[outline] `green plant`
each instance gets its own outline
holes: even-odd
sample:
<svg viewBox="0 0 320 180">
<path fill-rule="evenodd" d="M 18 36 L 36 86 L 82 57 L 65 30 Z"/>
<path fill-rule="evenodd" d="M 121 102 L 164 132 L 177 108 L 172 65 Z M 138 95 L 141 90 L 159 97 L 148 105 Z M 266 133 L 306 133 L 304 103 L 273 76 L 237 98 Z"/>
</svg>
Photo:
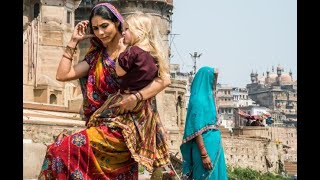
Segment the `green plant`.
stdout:
<svg viewBox="0 0 320 180">
<path fill-rule="evenodd" d="M 271 172 L 263 173 L 259 172 L 255 170 L 248 168 L 235 167 L 227 166 L 228 179 L 231 180 L 288 180 L 291 178 L 281 176 L 281 175 L 270 173 Z"/>
</svg>

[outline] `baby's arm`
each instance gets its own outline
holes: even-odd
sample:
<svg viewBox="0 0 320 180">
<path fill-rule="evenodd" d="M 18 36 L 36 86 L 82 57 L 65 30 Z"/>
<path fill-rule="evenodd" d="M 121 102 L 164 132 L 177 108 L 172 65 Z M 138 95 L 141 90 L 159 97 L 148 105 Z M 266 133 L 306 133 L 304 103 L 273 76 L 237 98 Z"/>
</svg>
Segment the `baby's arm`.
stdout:
<svg viewBox="0 0 320 180">
<path fill-rule="evenodd" d="M 119 64 L 117 59 L 115 66 L 116 74 L 119 76 L 123 76 L 127 73 L 126 72 Z M 125 51 L 127 47 L 128 46 L 123 43 L 123 39 L 122 37 L 119 41 L 118 46 L 119 50 L 119 54 Z"/>
<path fill-rule="evenodd" d="M 119 64 L 117 59 L 115 66 L 116 74 L 119 76 L 124 76 L 127 72 L 123 70 L 123 69 Z"/>
</svg>

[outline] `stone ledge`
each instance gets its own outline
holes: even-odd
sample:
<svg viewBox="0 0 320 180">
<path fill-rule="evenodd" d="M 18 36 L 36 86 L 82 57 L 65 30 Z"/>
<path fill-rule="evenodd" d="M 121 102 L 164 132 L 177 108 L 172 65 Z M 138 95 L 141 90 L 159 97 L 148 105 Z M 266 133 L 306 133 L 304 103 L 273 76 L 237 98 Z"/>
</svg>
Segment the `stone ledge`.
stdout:
<svg viewBox="0 0 320 180">
<path fill-rule="evenodd" d="M 44 116 L 42 117 L 49 116 L 47 117 L 51 116 L 67 118 L 76 120 L 77 119 L 81 120 L 81 115 L 79 113 L 65 112 L 58 112 L 45 110 L 29 109 L 23 109 L 23 114 L 27 116 Z"/>
<path fill-rule="evenodd" d="M 28 102 L 23 102 L 23 108 L 25 109 L 29 109 L 44 110 L 49 111 L 62 112 L 79 113 L 79 111 L 72 110 L 68 107 L 58 105 L 46 104 L 42 103 Z"/>
<path fill-rule="evenodd" d="M 85 121 L 79 120 L 74 120 L 63 118 L 60 119 L 56 118 L 51 118 L 37 117 L 27 116 L 23 116 L 23 124 L 29 124 L 42 125 L 55 126 L 59 125 L 58 126 L 78 127 L 82 127 L 85 128 Z"/>
</svg>

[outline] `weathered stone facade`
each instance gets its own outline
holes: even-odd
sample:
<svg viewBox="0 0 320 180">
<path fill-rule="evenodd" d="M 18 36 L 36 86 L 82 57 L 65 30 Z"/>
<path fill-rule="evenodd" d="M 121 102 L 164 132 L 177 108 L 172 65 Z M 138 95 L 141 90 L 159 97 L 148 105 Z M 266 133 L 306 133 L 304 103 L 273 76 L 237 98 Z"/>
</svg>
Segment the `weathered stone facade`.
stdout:
<svg viewBox="0 0 320 180">
<path fill-rule="evenodd" d="M 282 153 L 282 149 L 281 145 L 277 145 L 274 143 L 266 139 L 260 138 L 233 137 L 232 137 L 222 139 L 223 143 L 225 152 L 225 158 L 228 165 L 235 167 L 241 167 L 245 168 L 246 167 L 254 169 L 258 171 L 265 172 L 274 172 L 279 173 L 279 161 L 284 165 L 284 161 Z"/>
<path fill-rule="evenodd" d="M 234 132 L 234 136 L 258 137 L 264 138 L 269 140 L 277 144 L 282 144 L 284 159 L 287 161 L 293 162 L 297 162 L 297 129 L 294 127 L 261 127 L 243 126 L 245 127 L 235 128 L 233 130 Z"/>
<path fill-rule="evenodd" d="M 171 79 L 171 83 L 172 83 L 169 87 L 165 89 L 164 94 L 161 98 L 157 99 L 158 104 L 161 104 L 159 111 L 161 119 L 169 135 L 168 142 L 171 152 L 179 152 L 181 143 L 182 142 L 183 132 L 186 116 L 186 101 L 185 97 L 186 91 L 186 86 L 187 82 L 185 81 Z"/>
<path fill-rule="evenodd" d="M 74 99 L 79 94 L 65 94 L 66 84 L 56 81 L 55 76 L 59 61 L 63 53 L 65 45 L 69 40 L 74 27 L 73 12 L 79 6 L 80 0 L 23 0 L 23 25 L 24 29 L 23 36 L 23 100 L 25 101 L 42 103 L 63 105 L 67 106 L 69 101 Z M 79 54 L 75 54 L 73 63 L 77 63 Z M 80 92 L 75 90 L 74 87 L 72 92 Z M 77 85 L 76 81 L 70 83 Z"/>
<path fill-rule="evenodd" d="M 278 66 L 275 73 L 272 66 L 272 72 L 267 71 L 265 76 L 264 72 L 261 77 L 256 73 L 250 73 L 251 80 L 251 84 L 247 84 L 248 93 L 249 97 L 255 101 L 259 105 L 266 107 L 270 109 L 275 113 L 281 113 L 285 114 L 285 119 L 275 119 L 275 121 L 281 122 L 288 120 L 297 120 L 297 81 L 293 79 L 291 70 L 289 73 L 285 73 L 282 67 Z"/>
</svg>

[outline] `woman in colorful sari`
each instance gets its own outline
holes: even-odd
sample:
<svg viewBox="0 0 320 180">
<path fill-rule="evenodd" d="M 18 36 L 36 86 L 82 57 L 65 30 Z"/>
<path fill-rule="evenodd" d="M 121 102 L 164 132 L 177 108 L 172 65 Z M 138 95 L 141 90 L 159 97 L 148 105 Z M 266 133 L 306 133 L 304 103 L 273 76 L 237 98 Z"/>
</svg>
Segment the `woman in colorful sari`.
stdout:
<svg viewBox="0 0 320 180">
<path fill-rule="evenodd" d="M 203 67 L 196 73 L 191 86 L 191 95 L 189 101 L 187 115 L 184 132 L 183 141 L 180 148 L 183 159 L 183 179 L 206 180 L 227 180 L 226 166 L 219 127 L 220 123 L 217 118 L 217 115 L 215 99 L 215 90 L 218 73 L 213 68 L 207 67 Z"/>
<path fill-rule="evenodd" d="M 93 7 L 88 21 L 82 21 L 76 25 L 72 36 L 60 61 L 56 76 L 57 80 L 62 81 L 74 80 L 80 78 L 80 82 L 84 99 L 83 106 L 86 124 L 91 116 L 95 111 L 99 110 L 108 97 L 119 91 L 119 80 L 115 72 L 115 60 L 119 57 L 118 44 L 121 37 L 123 18 L 115 7 L 108 3 L 100 3 Z M 60 134 L 55 143 L 48 146 L 47 151 L 39 177 L 39 179 L 57 179 L 62 180 L 66 179 L 93 180 L 125 179 L 138 180 L 138 164 L 134 159 L 128 148 L 131 145 L 124 136 L 122 130 L 133 124 L 109 123 L 104 123 L 97 126 L 91 127 L 71 135 Z M 152 99 L 151 107 L 146 107 L 144 118 L 152 118 L 158 120 L 154 96 L 170 84 L 170 78 L 164 78 L 156 77 L 151 83 L 139 91 L 143 100 Z M 136 107 L 138 100 L 135 94 L 123 94 L 120 101 L 110 106 L 116 109 L 121 113 L 131 112 Z M 76 49 L 78 43 L 87 38 L 91 38 L 91 46 L 86 55 L 84 61 L 72 66 L 73 55 Z M 154 141 L 159 149 L 166 146 L 163 127 L 159 121 L 154 124 L 156 126 L 155 130 L 157 135 Z M 163 159 L 168 159 L 167 154 L 162 151 L 157 151 L 156 157 L 158 165 L 167 164 L 167 160 L 161 161 Z M 88 34 L 85 33 L 88 27 L 92 33 Z M 134 133 L 131 138 L 135 137 Z"/>
</svg>

